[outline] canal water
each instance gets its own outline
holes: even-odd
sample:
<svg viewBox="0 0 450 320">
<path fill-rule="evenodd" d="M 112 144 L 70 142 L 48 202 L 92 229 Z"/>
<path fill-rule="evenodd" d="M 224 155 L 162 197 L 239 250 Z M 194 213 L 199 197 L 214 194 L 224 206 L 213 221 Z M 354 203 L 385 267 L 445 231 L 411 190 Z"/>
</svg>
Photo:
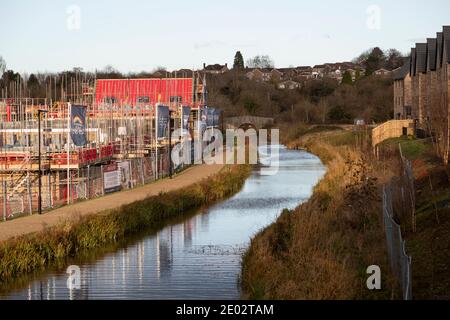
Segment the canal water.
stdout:
<svg viewBox="0 0 450 320">
<path fill-rule="evenodd" d="M 275 175 L 261 175 L 261 167 L 256 167 L 240 192 L 231 198 L 195 213 L 181 222 L 176 222 L 157 233 L 145 234 L 107 252 L 96 253 L 90 257 L 68 262 L 57 270 L 29 277 L 7 293 L 0 293 L 0 299 L 172 299 L 239 299 L 241 294 L 239 284 L 239 278 L 241 270 L 241 258 L 254 235 L 263 228 L 274 222 L 284 208 L 293 209 L 310 197 L 314 187 L 325 173 L 325 168 L 317 157 L 302 151 L 292 151 L 280 146 L 279 170 Z M 67 284 L 68 276 L 66 269 L 70 265 L 79 266 L 81 274 L 80 288 L 69 290 Z"/>
</svg>

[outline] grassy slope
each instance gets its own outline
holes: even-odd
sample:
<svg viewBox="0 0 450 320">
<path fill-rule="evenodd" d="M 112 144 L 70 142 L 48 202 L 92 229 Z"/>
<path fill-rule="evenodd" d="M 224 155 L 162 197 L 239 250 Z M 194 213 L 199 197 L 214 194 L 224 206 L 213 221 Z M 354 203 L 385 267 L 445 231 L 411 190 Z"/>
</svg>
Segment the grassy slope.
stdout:
<svg viewBox="0 0 450 320">
<path fill-rule="evenodd" d="M 127 205 L 112 211 L 108 211 L 103 214 L 88 217 L 72 221 L 37 234 L 26 236 L 0 244 L 0 285 L 15 277 L 50 265 L 68 257 L 72 257 L 83 250 L 101 247 L 118 241 L 129 235 L 136 233 L 145 229 L 157 230 L 162 227 L 167 220 L 182 216 L 192 210 L 219 200 L 236 193 L 243 185 L 250 172 L 250 166 L 228 166 L 218 174 L 202 182 L 178 191 L 163 194 Z"/>
<path fill-rule="evenodd" d="M 354 147 L 363 141 L 360 133 L 336 132 L 311 135 L 307 139 L 301 138 L 289 146 L 294 147 L 299 145 L 318 155 L 328 166 L 328 173 L 315 189 L 314 194 L 310 200 L 292 212 L 285 211 L 276 223 L 263 230 L 252 242 L 251 246 L 244 258 L 242 277 L 242 284 L 244 291 L 244 298 L 261 299 L 375 299 L 395 297 L 385 252 L 385 242 L 381 216 L 381 203 L 379 186 L 384 177 L 393 174 L 384 168 L 383 172 L 366 157 L 367 153 L 363 153 Z M 383 291 L 371 292 L 366 289 L 366 268 L 374 264 L 382 267 L 383 283 Z"/>
<path fill-rule="evenodd" d="M 405 156 L 412 161 L 414 170 L 416 190 L 416 210 L 417 228 L 416 232 L 412 232 L 409 221 L 402 221 L 402 227 L 406 240 L 408 254 L 412 256 L 413 294 L 414 299 L 450 299 L 450 184 L 448 168 L 443 167 L 433 154 L 432 145 L 428 142 L 418 140 L 401 138 L 403 139 L 392 139 L 384 143 L 386 148 L 395 147 L 400 143 Z"/>
</svg>

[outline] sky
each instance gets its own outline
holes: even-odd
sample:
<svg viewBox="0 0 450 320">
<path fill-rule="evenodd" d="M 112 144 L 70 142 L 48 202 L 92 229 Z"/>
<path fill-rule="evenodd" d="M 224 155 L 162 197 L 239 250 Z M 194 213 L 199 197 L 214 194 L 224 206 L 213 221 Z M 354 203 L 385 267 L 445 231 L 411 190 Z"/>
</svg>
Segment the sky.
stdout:
<svg viewBox="0 0 450 320">
<path fill-rule="evenodd" d="M 183 68 L 202 69 L 203 63 L 212 64 L 216 63 L 232 65 L 235 52 L 240 49 L 245 60 L 259 54 L 269 55 L 275 62 L 276 67 L 285 67 L 347 61 L 351 60 L 367 49 L 378 46 L 384 49 L 395 48 L 407 53 L 414 44 L 436 35 L 443 25 L 450 25 L 450 0 L 370 0 L 309 0 L 222 0 L 182 0 L 160 1 L 148 0 L 0 0 L 0 54 L 6 62 L 8 68 L 23 73 L 64 71 L 78 66 L 87 71 L 99 70 L 110 64 L 121 72 L 150 71 L 159 66 L 172 70 Z"/>
</svg>

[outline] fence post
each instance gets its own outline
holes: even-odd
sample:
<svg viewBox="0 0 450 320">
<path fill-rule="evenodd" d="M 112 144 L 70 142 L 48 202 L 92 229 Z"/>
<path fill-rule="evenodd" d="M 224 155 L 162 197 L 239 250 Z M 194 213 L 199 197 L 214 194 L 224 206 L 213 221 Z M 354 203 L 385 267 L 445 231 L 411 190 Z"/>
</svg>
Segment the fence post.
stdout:
<svg viewBox="0 0 450 320">
<path fill-rule="evenodd" d="M 410 300 L 412 295 L 411 282 L 411 258 L 406 253 L 406 247 L 401 232 L 401 227 L 393 219 L 394 214 L 392 200 L 392 180 L 391 183 L 383 186 L 383 206 L 384 226 L 386 234 L 388 255 L 390 262 L 391 269 L 392 271 L 400 282 L 402 290 L 403 299 Z"/>
<path fill-rule="evenodd" d="M 48 191 L 49 197 L 48 195 L 49 207 L 52 208 L 53 208 L 53 204 L 51 182 L 51 173 L 49 170 L 48 177 Z"/>
<path fill-rule="evenodd" d="M 104 184 L 104 178 L 103 165 L 101 165 L 101 182 L 102 184 L 101 187 L 103 197 L 105 195 Z"/>
<path fill-rule="evenodd" d="M 7 209 L 7 192 L 6 185 L 7 187 L 6 181 L 3 181 L 2 187 L 3 189 L 3 221 L 6 221 L 7 217 L 6 211 Z"/>
<path fill-rule="evenodd" d="M 27 174 L 27 193 L 28 197 L 29 211 L 29 215 L 31 215 L 33 214 L 32 205 L 32 197 L 31 190 L 30 179 L 30 175 L 28 171 Z"/>
<path fill-rule="evenodd" d="M 90 165 L 88 165 L 87 168 L 87 181 L 86 194 L 86 198 L 89 199 L 90 199 Z"/>
<path fill-rule="evenodd" d="M 141 158 L 140 165 L 141 163 L 141 175 L 142 185 L 145 185 L 144 170 L 144 158 Z"/>
<path fill-rule="evenodd" d="M 153 155 L 152 158 L 152 167 L 154 178 L 154 180 L 157 180 L 157 167 L 156 169 L 157 163 L 157 159 L 155 155 Z"/>
<path fill-rule="evenodd" d="M 133 189 L 134 187 L 134 181 L 132 166 L 132 161 L 134 160 L 129 160 L 131 161 L 128 161 L 129 170 L 130 174 L 130 188 Z"/>
</svg>

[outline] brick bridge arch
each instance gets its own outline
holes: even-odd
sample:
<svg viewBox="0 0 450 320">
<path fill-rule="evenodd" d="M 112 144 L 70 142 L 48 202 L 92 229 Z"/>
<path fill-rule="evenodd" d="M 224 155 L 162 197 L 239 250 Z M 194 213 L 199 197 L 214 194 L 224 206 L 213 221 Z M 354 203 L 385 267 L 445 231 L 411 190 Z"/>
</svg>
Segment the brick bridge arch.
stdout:
<svg viewBox="0 0 450 320">
<path fill-rule="evenodd" d="M 263 128 L 268 125 L 272 125 L 274 123 L 274 119 L 272 118 L 252 116 L 242 116 L 238 117 L 233 117 L 224 119 L 225 129 L 239 129 L 241 128 L 245 130 L 252 128 L 259 130 Z"/>
</svg>

